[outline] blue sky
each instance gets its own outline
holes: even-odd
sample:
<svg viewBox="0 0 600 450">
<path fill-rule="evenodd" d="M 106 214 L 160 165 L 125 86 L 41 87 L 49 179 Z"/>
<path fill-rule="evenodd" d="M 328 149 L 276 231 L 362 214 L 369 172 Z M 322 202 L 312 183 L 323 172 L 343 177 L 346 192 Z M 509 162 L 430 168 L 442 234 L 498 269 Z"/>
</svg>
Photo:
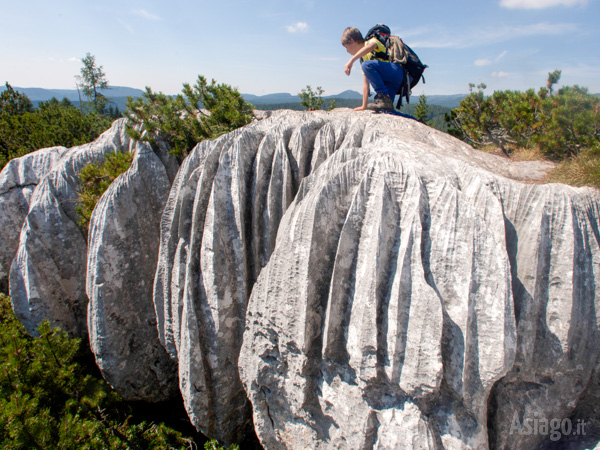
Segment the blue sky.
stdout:
<svg viewBox="0 0 600 450">
<path fill-rule="evenodd" d="M 497 90 L 524 90 L 545 85 L 548 72 L 562 69 L 561 85 L 578 85 L 588 87 L 592 93 L 600 93 L 600 0 L 435 0 L 415 2 L 392 0 L 220 0 L 211 1 L 97 0 L 0 0 L 2 23 L 0 30 L 0 83 L 7 81 L 14 86 L 73 89 L 81 67 L 81 59 L 89 51 L 103 68 L 111 85 L 151 89 L 169 94 L 179 93 L 183 82 L 193 83 L 199 74 L 236 87 L 243 93 L 260 95 L 279 92 L 298 93 L 305 85 L 321 86 L 327 94 L 336 94 L 348 89 L 361 91 L 362 76 L 356 65 L 350 77 L 344 74 L 344 65 L 349 57 L 340 43 L 341 32 L 348 26 L 354 26 L 365 32 L 376 23 L 385 23 L 411 46 L 429 67 L 425 72 L 426 84 L 420 84 L 412 94 L 446 94 L 467 93 L 469 83 L 487 83 L 487 93 Z"/>
</svg>

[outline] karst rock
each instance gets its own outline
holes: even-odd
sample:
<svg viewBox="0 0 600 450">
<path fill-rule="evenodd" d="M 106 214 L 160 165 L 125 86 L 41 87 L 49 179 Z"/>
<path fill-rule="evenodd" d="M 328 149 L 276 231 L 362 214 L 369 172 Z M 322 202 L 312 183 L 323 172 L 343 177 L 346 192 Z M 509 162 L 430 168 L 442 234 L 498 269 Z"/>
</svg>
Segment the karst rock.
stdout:
<svg viewBox="0 0 600 450">
<path fill-rule="evenodd" d="M 165 153 L 128 140 L 122 120 L 94 143 L 66 151 L 38 183 L 30 200 L 11 273 L 10 288 L 15 312 L 31 332 L 45 318 L 77 335 L 87 336 L 104 376 L 128 398 L 156 401 L 171 396 L 178 386 L 191 422 L 208 437 L 238 443 L 254 431 L 266 449 L 445 448 L 594 448 L 600 411 L 600 297 L 597 293 L 600 268 L 599 193 L 594 189 L 541 183 L 551 163 L 519 162 L 477 151 L 450 136 L 405 117 L 343 110 L 277 113 L 194 148 L 179 167 Z M 133 167 L 110 187 L 94 211 L 88 244 L 75 219 L 76 170 L 110 151 L 136 152 Z M 573 429 L 558 436 L 521 427 L 529 420 L 587 426 L 587 443 Z"/>
</svg>

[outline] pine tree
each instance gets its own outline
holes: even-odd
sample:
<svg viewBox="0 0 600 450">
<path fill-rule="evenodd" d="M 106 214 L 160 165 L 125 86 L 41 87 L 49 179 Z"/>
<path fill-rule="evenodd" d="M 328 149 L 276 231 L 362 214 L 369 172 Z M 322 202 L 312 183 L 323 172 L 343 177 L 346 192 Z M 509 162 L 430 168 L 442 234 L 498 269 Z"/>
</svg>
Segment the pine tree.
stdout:
<svg viewBox="0 0 600 450">
<path fill-rule="evenodd" d="M 131 414 L 132 410 L 108 385 L 105 381 L 86 372 L 80 362 L 86 352 L 79 339 L 73 339 L 59 329 L 51 329 L 46 320 L 38 329 L 39 337 L 35 338 L 29 335 L 13 314 L 9 298 L 0 293 L 0 440 L 3 449 L 24 449 L 84 448 L 91 449 L 192 448 L 192 439 L 182 437 L 181 433 L 164 425 L 135 420 Z"/>
<path fill-rule="evenodd" d="M 429 116 L 429 107 L 427 103 L 427 98 L 425 94 L 420 94 L 419 101 L 415 109 L 415 118 L 423 123 L 427 123 Z"/>
<path fill-rule="evenodd" d="M 109 83 L 103 70 L 103 66 L 97 66 L 95 57 L 88 52 L 85 57 L 81 59 L 83 66 L 81 69 L 81 75 L 75 77 L 77 81 L 77 87 L 82 89 L 83 94 L 93 106 L 93 110 L 100 113 L 103 112 L 107 102 L 107 98 L 100 91 L 108 88 Z"/>
<path fill-rule="evenodd" d="M 546 86 L 551 96 L 553 95 L 554 89 L 553 85 L 557 84 L 560 79 L 562 71 L 560 70 L 556 70 L 548 74 L 547 84 Z"/>
<path fill-rule="evenodd" d="M 135 140 L 144 140 L 154 145 L 159 137 L 171 146 L 170 152 L 176 156 L 183 157 L 199 142 L 205 139 L 212 139 L 246 125 L 252 121 L 253 106 L 245 101 L 240 93 L 234 88 L 225 84 L 217 84 L 214 79 L 209 85 L 205 77 L 199 76 L 195 85 L 184 84 L 183 93 L 174 98 L 161 93 L 155 93 L 148 86 L 142 97 L 136 99 L 128 98 L 125 116 L 129 119 L 127 133 Z"/>
<path fill-rule="evenodd" d="M 309 84 L 297 95 L 301 98 L 301 105 L 309 111 L 320 110 L 325 100 L 321 96 L 324 91 L 319 85 L 314 92 Z"/>
<path fill-rule="evenodd" d="M 27 112 L 33 112 L 34 108 L 32 103 L 26 95 L 14 90 L 10 84 L 6 81 L 6 90 L 0 94 L 0 114 L 7 116 L 21 115 Z"/>
</svg>

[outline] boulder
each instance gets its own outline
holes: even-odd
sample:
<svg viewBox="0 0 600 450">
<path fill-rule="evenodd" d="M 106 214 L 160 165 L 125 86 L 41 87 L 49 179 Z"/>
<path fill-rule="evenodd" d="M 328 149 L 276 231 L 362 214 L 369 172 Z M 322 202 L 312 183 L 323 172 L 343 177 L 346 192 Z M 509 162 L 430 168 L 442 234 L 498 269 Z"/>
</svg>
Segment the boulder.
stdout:
<svg viewBox="0 0 600 450">
<path fill-rule="evenodd" d="M 169 192 L 171 184 L 165 165 L 147 143 L 139 143 L 134 147 L 135 155 L 130 169 L 115 180 L 101 198 L 95 208 L 90 221 L 87 260 L 87 294 L 89 299 L 87 320 L 91 350 L 104 377 L 125 399 L 155 402 L 167 400 L 178 394 L 177 365 L 159 341 L 156 317 L 153 305 L 153 280 L 157 262 L 160 231 L 160 220 Z M 165 154 L 162 158 L 168 160 L 169 156 Z"/>
<path fill-rule="evenodd" d="M 345 142 L 304 180 L 280 224 L 273 252 L 252 290 L 246 314 L 246 328 L 238 362 L 242 381 L 252 404 L 255 428 L 264 448 L 534 448 L 549 436 L 510 432 L 513 415 L 562 420 L 576 415 L 579 397 L 599 390 L 594 375 L 600 357 L 598 299 L 595 288 L 599 281 L 598 191 L 558 185 L 529 185 L 508 178 L 524 179 L 540 167 L 476 152 L 465 144 L 411 120 L 360 113 L 361 134 L 339 125 L 334 128 L 343 134 L 329 134 L 328 125 L 358 116 L 341 113 L 331 115 L 316 135 L 314 157 L 323 138 Z"/>
<path fill-rule="evenodd" d="M 5 166 L 0 174 L 0 229 L 2 229 L 2 243 L 0 247 L 0 292 L 8 292 L 8 280 L 11 263 L 17 251 L 20 231 L 29 208 L 30 199 L 35 188 L 41 180 L 54 166 L 67 149 L 63 147 L 52 147 L 39 150 L 18 158 L 13 159 Z"/>
<path fill-rule="evenodd" d="M 161 225 L 161 241 L 155 283 L 154 300 L 161 340 L 171 355 L 178 359 L 180 387 L 188 413 L 193 424 L 206 435 L 228 442 L 241 441 L 251 430 L 251 407 L 238 376 L 237 361 L 244 331 L 246 305 L 258 273 L 267 262 L 275 242 L 279 221 L 293 198 L 302 179 L 310 172 L 315 137 L 326 122 L 325 116 L 304 113 L 296 114 L 279 113 L 268 119 L 256 122 L 213 141 L 203 141 L 186 158 L 173 184 Z"/>
<path fill-rule="evenodd" d="M 72 148 L 64 152 L 60 160 L 39 183 L 32 194 L 28 212 L 23 223 L 16 255 L 12 263 L 10 274 L 10 295 L 15 313 L 28 331 L 33 334 L 44 319 L 48 319 L 53 327 L 57 326 L 75 336 L 87 339 L 87 306 L 88 300 L 85 290 L 87 252 L 87 237 L 78 224 L 77 207 L 78 174 L 81 169 L 92 162 L 101 164 L 105 154 L 112 152 L 128 152 L 132 143 L 125 132 L 125 120 L 121 119 L 92 143 Z"/>
</svg>

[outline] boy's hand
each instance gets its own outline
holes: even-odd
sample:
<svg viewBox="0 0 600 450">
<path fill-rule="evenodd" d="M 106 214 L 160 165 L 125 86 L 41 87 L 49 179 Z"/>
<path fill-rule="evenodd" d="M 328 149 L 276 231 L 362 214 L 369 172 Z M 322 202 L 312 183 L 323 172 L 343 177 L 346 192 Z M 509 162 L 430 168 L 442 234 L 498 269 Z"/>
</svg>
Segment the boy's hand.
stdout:
<svg viewBox="0 0 600 450">
<path fill-rule="evenodd" d="M 351 60 L 346 63 L 344 71 L 345 71 L 346 75 L 350 75 L 353 64 L 353 61 Z"/>
</svg>

